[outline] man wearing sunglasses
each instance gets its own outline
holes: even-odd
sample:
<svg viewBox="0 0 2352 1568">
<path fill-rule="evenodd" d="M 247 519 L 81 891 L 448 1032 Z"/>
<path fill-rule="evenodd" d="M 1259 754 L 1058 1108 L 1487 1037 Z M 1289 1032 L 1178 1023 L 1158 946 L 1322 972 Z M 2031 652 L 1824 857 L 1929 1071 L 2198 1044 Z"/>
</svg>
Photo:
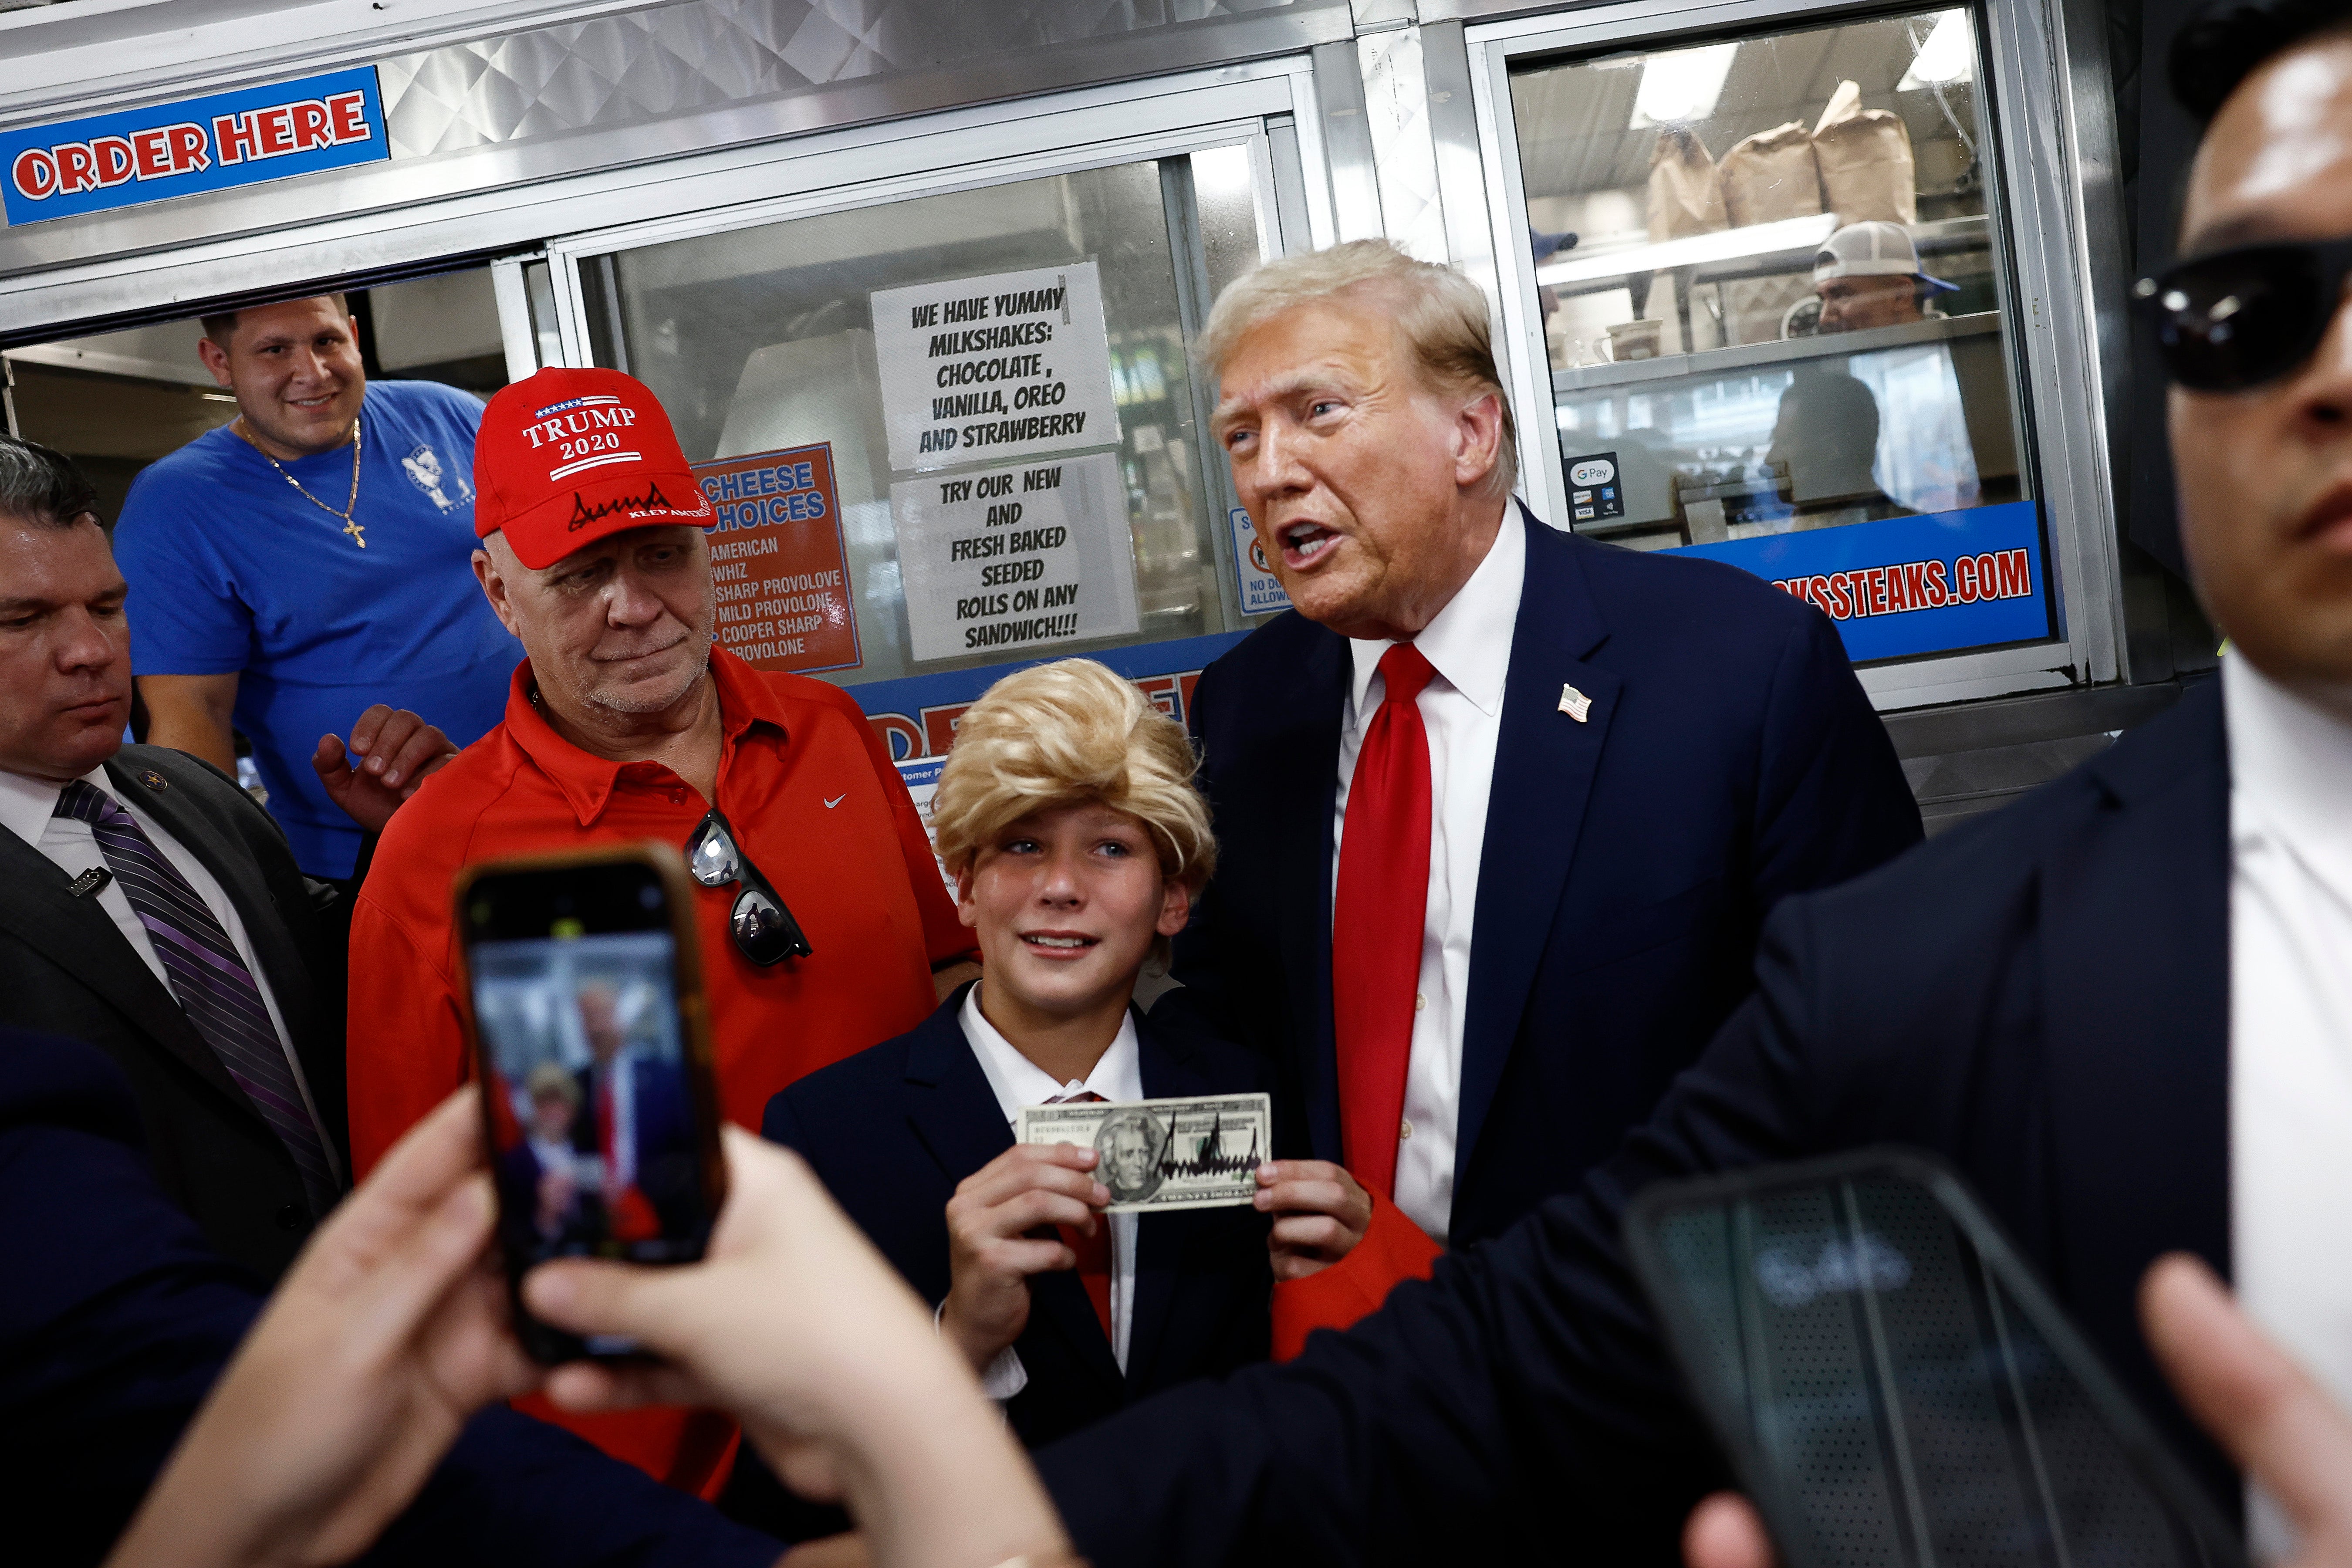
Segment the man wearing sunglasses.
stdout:
<svg viewBox="0 0 2352 1568">
<path fill-rule="evenodd" d="M 1889 1142 L 1930 1150 L 1962 1173 L 2217 1506 L 2250 1522 L 2257 1561 L 2283 1556 L 2282 1531 L 2166 1384 L 2142 1338 L 2135 1299 L 2152 1262 L 2184 1251 L 2233 1280 L 2246 1310 L 2341 1401 L 2352 1391 L 2352 21 L 2341 0 L 2234 0 L 2200 16 L 2173 50 L 2173 89 L 2210 123 L 2187 192 L 2181 263 L 2139 291 L 2164 342 L 2184 535 L 2198 592 L 2233 647 L 2221 674 L 2063 780 L 1837 889 L 1787 898 L 1766 922 L 1754 994 L 1630 1139 L 1582 1184 L 1481 1247 L 1452 1253 L 1345 1335 L 1316 1334 L 1297 1360 L 1145 1402 L 1036 1457 L 1079 1552 L 1101 1568 L 1212 1562 L 1667 1562 L 1699 1496 L 1724 1479 L 1625 1261 L 1621 1225 L 1631 1196 L 1653 1182 Z"/>
<path fill-rule="evenodd" d="M 659 404 L 641 384 L 614 371 L 548 369 L 499 393 L 487 407 L 476 448 L 476 574 L 493 609 L 525 647 L 501 724 L 432 779 L 398 817 L 403 832 L 383 844 L 353 919 L 349 1060 L 353 1165 L 362 1176 L 398 1137 L 469 1076 L 461 1030 L 450 887 L 464 865 L 517 853 L 652 838 L 678 847 L 703 889 L 698 907 L 722 1113 L 756 1126 L 768 1099 L 807 1073 L 915 1027 L 937 1005 L 934 975 L 972 957 L 905 786 L 861 711 L 839 688 L 798 676 L 755 670 L 714 643 L 716 603 L 706 526 L 712 515 Z M 675 1411 L 600 1418 L 583 1432 L 661 1479 L 698 1486 L 726 1450 Z"/>
</svg>

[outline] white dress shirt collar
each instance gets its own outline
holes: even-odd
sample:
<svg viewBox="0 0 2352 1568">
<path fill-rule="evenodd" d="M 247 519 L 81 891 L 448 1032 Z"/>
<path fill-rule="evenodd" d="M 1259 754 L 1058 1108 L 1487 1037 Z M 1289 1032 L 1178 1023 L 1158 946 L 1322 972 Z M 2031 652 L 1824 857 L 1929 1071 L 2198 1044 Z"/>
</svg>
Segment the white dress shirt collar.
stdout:
<svg viewBox="0 0 2352 1568">
<path fill-rule="evenodd" d="M 2268 829 L 2320 881 L 2352 900 L 2352 812 L 2347 809 L 2347 781 L 2352 781 L 2352 721 L 2279 685 L 2235 652 L 2223 661 L 2225 710 L 2233 795 L 2252 811 L 2239 815 L 2234 824 L 2238 837 Z"/>
<path fill-rule="evenodd" d="M 0 770 L 0 827 L 5 827 L 28 845 L 38 847 L 47 821 L 53 815 L 63 786 L 47 780 Z M 113 788 L 101 764 L 84 774 L 82 779 L 112 798 Z"/>
<path fill-rule="evenodd" d="M 1525 526 L 1516 503 L 1507 504 L 1496 540 L 1463 587 L 1412 641 L 1442 678 L 1489 719 L 1498 715 L 1505 695 L 1510 653 L 1524 581 L 1526 554 Z M 1352 660 L 1351 713 L 1360 720 L 1366 716 L 1369 693 L 1381 658 L 1393 644 L 1383 640 L 1349 639 Z"/>
<path fill-rule="evenodd" d="M 976 984 L 968 991 L 959 1020 L 1008 1123 L 1017 1122 L 1020 1108 L 1042 1104 L 1089 1090 L 1110 1101 L 1129 1101 L 1144 1099 L 1140 1079 L 1139 1043 L 1131 1009 L 1123 1015 L 1118 1034 L 1085 1079 L 1060 1083 L 1025 1057 L 987 1020 L 979 1005 L 981 984 Z"/>
</svg>

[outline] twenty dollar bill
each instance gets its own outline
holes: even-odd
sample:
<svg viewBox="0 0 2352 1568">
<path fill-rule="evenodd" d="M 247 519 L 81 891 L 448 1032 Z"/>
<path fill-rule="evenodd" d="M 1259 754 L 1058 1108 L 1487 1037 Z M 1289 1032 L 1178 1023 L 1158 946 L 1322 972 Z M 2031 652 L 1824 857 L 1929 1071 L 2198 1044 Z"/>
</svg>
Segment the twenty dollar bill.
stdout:
<svg viewBox="0 0 2352 1568">
<path fill-rule="evenodd" d="M 1255 1171 L 1272 1155 L 1270 1097 L 1259 1094 L 1117 1102 L 1074 1102 L 1025 1107 L 1020 1110 L 1016 1142 L 1026 1144 L 1073 1144 L 1096 1149 L 1102 1157 L 1094 1174 L 1111 1191 L 1110 1213 L 1247 1205 L 1256 1191 Z"/>
</svg>

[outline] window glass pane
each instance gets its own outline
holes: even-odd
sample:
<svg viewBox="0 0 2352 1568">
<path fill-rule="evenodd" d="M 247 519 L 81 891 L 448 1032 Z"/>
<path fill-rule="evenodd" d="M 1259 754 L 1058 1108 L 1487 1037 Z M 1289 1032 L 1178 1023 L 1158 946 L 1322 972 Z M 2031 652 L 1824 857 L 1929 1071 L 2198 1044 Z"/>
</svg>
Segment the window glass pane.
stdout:
<svg viewBox="0 0 2352 1568">
<path fill-rule="evenodd" d="M 1942 9 L 1572 61 L 1540 59 L 1514 69 L 1511 89 L 1571 526 L 1643 549 L 1696 548 L 1730 559 L 1826 605 L 1862 660 L 2036 639 L 2051 630 L 2032 464 L 2014 408 L 2000 228 L 1988 206 L 1976 37 L 1968 10 Z M 1885 595 L 1883 580 L 1832 595 L 1806 585 L 1864 538 L 1912 540 L 1910 562 L 1939 561 Z M 1852 525 L 1882 525 L 1875 534 L 1766 552 L 1741 544 Z M 1948 604 L 1970 611 L 1899 628 L 1864 621 Z M 1980 590 L 1978 554 L 1994 558 L 1994 591 Z M 1892 524 L 1941 518 L 1944 533 Z"/>
<path fill-rule="evenodd" d="M 1185 353 L 1191 329 L 1174 268 L 1202 267 L 1201 234 L 1171 235 L 1171 214 L 1187 210 L 1166 184 L 1194 181 L 1200 155 L 1076 173 L 752 226 L 583 259 L 580 272 L 593 342 L 604 312 L 617 333 L 597 354 L 649 384 L 670 412 L 690 462 L 825 447 L 838 504 L 838 560 L 854 608 L 856 639 L 818 637 L 796 653 L 789 629 L 811 600 L 781 591 L 758 602 L 781 607 L 769 663 L 851 685 L 1226 631 Z M 1247 222 L 1250 263 L 1256 246 L 1246 154 L 1237 148 L 1197 201 L 1212 268 L 1241 247 L 1235 225 Z M 793 477 L 721 463 L 709 472 L 751 488 L 772 512 Z M 737 645 L 723 580 L 721 639 Z M 713 534 L 726 574 L 726 527 Z"/>
</svg>

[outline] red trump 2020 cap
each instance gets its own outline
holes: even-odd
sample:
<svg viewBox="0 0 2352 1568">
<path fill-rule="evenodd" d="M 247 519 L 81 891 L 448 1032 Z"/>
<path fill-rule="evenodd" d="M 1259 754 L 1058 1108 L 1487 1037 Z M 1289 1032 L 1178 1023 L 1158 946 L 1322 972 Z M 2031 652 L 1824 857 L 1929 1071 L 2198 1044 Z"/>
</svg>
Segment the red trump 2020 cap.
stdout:
<svg viewBox="0 0 2352 1568">
<path fill-rule="evenodd" d="M 475 447 L 475 521 L 479 537 L 500 531 L 524 566 L 542 570 L 600 538 L 633 528 L 663 524 L 707 525 L 713 517 L 657 398 L 640 382 L 614 370 L 550 367 L 497 392 L 486 407 Z"/>
</svg>

